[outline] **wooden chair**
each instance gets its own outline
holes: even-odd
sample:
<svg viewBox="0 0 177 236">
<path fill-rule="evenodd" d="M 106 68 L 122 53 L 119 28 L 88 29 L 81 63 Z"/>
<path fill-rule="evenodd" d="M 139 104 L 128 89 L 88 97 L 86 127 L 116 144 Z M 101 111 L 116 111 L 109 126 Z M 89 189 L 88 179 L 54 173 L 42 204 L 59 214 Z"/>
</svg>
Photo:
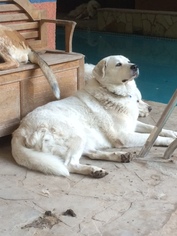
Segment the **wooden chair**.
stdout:
<svg viewBox="0 0 177 236">
<path fill-rule="evenodd" d="M 71 95 L 84 85 L 84 56 L 81 54 L 72 52 L 72 42 L 73 34 L 76 23 L 72 21 L 57 20 L 47 19 L 45 10 L 38 10 L 27 0 L 0 0 L 0 24 L 5 24 L 20 32 L 34 50 L 41 52 L 41 56 L 49 65 L 56 75 L 61 92 L 61 98 L 63 98 Z M 28 64 L 22 65 L 18 68 L 8 70 L 0 71 L 0 137 L 10 134 L 16 129 L 20 122 L 21 118 L 38 106 L 42 105 L 50 101 L 55 100 L 47 81 L 39 67 L 30 63 Z M 53 24 L 65 27 L 65 51 L 57 50 L 48 50 L 47 34 L 47 24 Z"/>
<path fill-rule="evenodd" d="M 145 144 L 140 151 L 139 155 L 137 156 L 141 157 L 145 157 L 149 152 L 154 143 L 161 131 L 169 117 L 173 111 L 177 103 L 177 88 L 174 93 L 169 102 L 165 108 L 161 116 L 156 125 L 149 136 Z M 177 137 L 169 146 L 166 150 L 163 156 L 164 159 L 169 159 L 177 147 Z"/>
</svg>

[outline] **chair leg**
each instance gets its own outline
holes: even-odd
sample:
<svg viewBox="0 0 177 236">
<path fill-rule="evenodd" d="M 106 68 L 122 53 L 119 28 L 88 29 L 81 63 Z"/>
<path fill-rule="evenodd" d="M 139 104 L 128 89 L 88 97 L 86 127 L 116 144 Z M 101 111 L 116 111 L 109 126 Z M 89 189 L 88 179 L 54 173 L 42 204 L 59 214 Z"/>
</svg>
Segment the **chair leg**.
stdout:
<svg viewBox="0 0 177 236">
<path fill-rule="evenodd" d="M 177 88 L 170 100 L 168 104 L 162 114 L 159 120 L 149 136 L 145 144 L 141 150 L 138 156 L 141 157 L 145 157 L 148 153 L 153 145 L 157 137 L 160 133 L 166 122 L 174 109 L 175 106 L 177 102 Z"/>
<path fill-rule="evenodd" d="M 177 139 L 175 139 L 169 146 L 166 150 L 163 157 L 165 159 L 170 159 L 170 158 L 172 154 L 175 150 L 177 147 Z"/>
</svg>

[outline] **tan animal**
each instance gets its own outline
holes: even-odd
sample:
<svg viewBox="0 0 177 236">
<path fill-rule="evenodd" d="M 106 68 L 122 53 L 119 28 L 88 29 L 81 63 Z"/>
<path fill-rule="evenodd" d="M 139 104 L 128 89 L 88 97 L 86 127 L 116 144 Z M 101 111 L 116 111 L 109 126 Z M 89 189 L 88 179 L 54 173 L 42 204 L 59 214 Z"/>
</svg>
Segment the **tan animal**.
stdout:
<svg viewBox="0 0 177 236">
<path fill-rule="evenodd" d="M 21 34 L 14 30 L 9 27 L 4 26 L 0 24 L 0 62 L 1 60 L 0 66 L 0 70 L 6 70 L 19 67 L 21 62 L 22 63 L 26 63 L 29 61 L 36 64 L 40 66 L 40 67 L 47 79 L 51 87 L 56 98 L 59 99 L 60 97 L 60 90 L 59 90 L 57 81 L 54 74 L 47 64 L 38 54 L 38 53 L 32 50 L 27 42 Z"/>
</svg>

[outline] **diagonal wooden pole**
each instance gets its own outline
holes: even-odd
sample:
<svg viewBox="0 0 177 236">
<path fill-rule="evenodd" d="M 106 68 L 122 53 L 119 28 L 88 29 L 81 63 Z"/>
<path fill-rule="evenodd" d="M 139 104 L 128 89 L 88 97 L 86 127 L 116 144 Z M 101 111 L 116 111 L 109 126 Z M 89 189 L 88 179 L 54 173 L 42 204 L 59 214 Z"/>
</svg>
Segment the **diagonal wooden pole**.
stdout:
<svg viewBox="0 0 177 236">
<path fill-rule="evenodd" d="M 141 150 L 140 149 L 139 157 L 145 157 L 147 155 L 154 143 L 165 124 L 175 107 L 177 103 L 177 88 L 170 100 L 168 104 L 162 114 L 156 125 L 149 136 L 145 144 Z"/>
</svg>

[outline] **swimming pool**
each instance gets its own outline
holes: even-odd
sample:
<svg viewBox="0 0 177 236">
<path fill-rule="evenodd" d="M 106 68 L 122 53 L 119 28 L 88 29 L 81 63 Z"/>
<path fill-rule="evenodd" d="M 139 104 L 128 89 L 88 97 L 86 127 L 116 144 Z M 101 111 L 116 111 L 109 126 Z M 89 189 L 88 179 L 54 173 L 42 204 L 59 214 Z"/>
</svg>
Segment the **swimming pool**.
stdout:
<svg viewBox="0 0 177 236">
<path fill-rule="evenodd" d="M 74 34 L 73 43 L 73 51 L 83 53 L 85 56 L 85 62 L 95 64 L 100 60 L 105 57 L 111 55 L 116 55 L 120 54 L 125 56 L 138 65 L 140 69 L 140 76 L 136 80 L 138 87 L 141 91 L 144 100 L 148 100 L 165 103 L 168 103 L 169 100 L 177 87 L 177 40 L 147 37 L 135 35 L 125 35 L 113 33 L 99 32 L 80 30 L 76 29 Z M 57 40 L 56 47 L 61 49 L 64 48 L 64 34 L 63 30 L 57 28 Z"/>
</svg>

